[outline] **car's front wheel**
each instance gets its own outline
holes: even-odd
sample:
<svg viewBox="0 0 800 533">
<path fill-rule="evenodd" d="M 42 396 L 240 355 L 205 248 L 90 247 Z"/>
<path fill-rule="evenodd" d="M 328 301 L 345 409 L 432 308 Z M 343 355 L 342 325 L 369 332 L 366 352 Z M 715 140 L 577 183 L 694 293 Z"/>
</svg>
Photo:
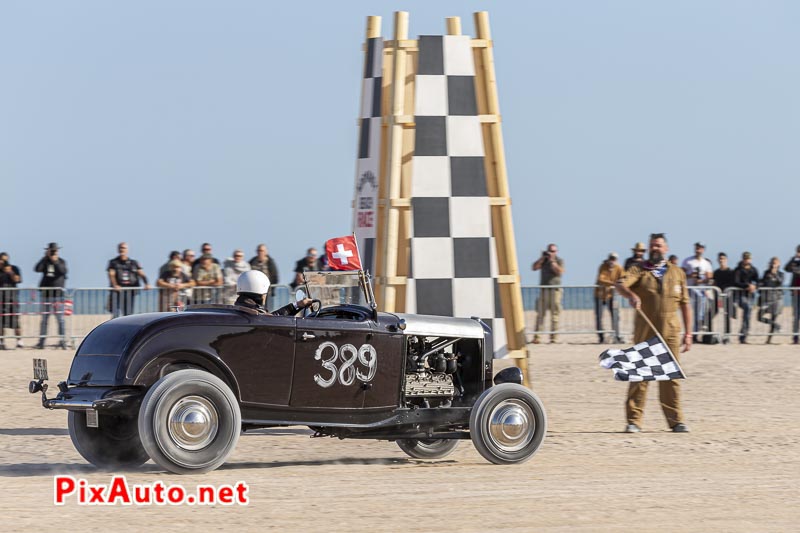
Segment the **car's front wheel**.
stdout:
<svg viewBox="0 0 800 533">
<path fill-rule="evenodd" d="M 489 388 L 479 397 L 474 406 L 470 418 L 470 435 L 476 449 L 487 460 L 496 464 L 511 464 L 525 462 L 537 451 L 545 438 L 547 427 L 547 418 L 542 403 L 534 393 L 519 384 L 506 383 Z"/>
<path fill-rule="evenodd" d="M 145 396 L 139 413 L 138 426 L 144 448 L 152 459 L 163 468 L 178 474 L 196 474 L 211 471 L 223 464 L 235 447 L 241 431 L 241 415 L 236 397 L 224 382 L 208 372 L 192 369 L 185 369 L 168 374 L 153 385 Z"/>
<path fill-rule="evenodd" d="M 86 418 L 86 411 L 68 411 L 68 425 L 70 437 L 74 446 L 83 458 L 100 469 L 109 470 L 124 468 L 132 468 L 140 465 L 148 461 L 148 455 L 143 446 L 139 437 L 136 417 L 115 416 L 103 414 L 98 414 L 98 427 L 87 427 Z"/>
<path fill-rule="evenodd" d="M 442 458 L 452 453 L 458 445 L 459 441 L 455 439 L 397 439 L 397 444 L 406 454 L 413 458 L 420 459 L 437 459 Z"/>
</svg>

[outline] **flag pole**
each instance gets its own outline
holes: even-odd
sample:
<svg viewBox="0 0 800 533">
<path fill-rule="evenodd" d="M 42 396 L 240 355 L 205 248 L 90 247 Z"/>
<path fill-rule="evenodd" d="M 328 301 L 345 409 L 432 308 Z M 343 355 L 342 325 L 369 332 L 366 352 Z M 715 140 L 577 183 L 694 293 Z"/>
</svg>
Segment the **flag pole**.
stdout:
<svg viewBox="0 0 800 533">
<path fill-rule="evenodd" d="M 362 259 L 360 255 L 360 251 L 358 243 L 358 239 L 355 232 L 353 232 L 352 235 L 354 239 L 356 250 L 357 255 L 359 262 L 361 266 L 361 271 L 364 271 L 364 265 L 362 261 Z"/>
<path fill-rule="evenodd" d="M 661 334 L 646 315 L 640 308 L 636 307 L 635 309 L 648 325 L 655 333 L 657 337 L 660 341 L 665 347 L 672 357 L 676 364 L 678 368 L 685 378 L 687 377 L 681 366 L 677 357 L 672 352 L 669 346 L 664 339 Z"/>
<path fill-rule="evenodd" d="M 359 271 L 359 277 L 364 289 L 365 295 L 368 298 L 370 306 L 373 310 L 376 321 L 377 319 L 377 306 L 372 289 L 372 285 L 367 280 L 367 273 L 364 269 L 364 265 L 361 258 L 358 243 L 358 239 L 356 236 L 355 232 L 352 233 L 355 243 L 356 251 L 361 268 Z"/>
</svg>

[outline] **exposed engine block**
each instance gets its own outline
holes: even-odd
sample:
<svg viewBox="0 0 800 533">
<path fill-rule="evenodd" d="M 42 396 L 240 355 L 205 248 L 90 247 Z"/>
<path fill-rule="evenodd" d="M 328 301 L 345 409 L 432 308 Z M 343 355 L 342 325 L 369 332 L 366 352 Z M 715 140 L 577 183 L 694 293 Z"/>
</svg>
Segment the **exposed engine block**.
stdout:
<svg viewBox="0 0 800 533">
<path fill-rule="evenodd" d="M 451 374 L 426 372 L 419 372 L 421 373 L 406 374 L 405 379 L 405 397 L 453 397 L 455 394 L 455 388 Z"/>
</svg>

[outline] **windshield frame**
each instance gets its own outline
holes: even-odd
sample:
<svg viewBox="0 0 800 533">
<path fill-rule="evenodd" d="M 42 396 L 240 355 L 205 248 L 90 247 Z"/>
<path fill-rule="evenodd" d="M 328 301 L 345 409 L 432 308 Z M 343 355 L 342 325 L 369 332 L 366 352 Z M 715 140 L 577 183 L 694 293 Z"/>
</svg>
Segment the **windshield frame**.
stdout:
<svg viewBox="0 0 800 533">
<path fill-rule="evenodd" d="M 297 289 L 303 288 L 307 297 L 314 299 L 321 299 L 319 294 L 312 290 L 312 287 L 321 287 L 323 285 L 312 283 L 316 277 L 318 280 L 320 275 L 326 278 L 340 276 L 346 279 L 353 277 L 357 278 L 357 284 L 348 285 L 353 287 L 358 286 L 361 292 L 361 296 L 366 303 L 366 307 L 370 308 L 374 312 L 377 308 L 371 282 L 371 277 L 368 271 L 359 270 L 357 271 L 310 271 L 301 273 L 302 279 L 302 284 Z M 350 302 L 343 304 L 339 303 L 334 305 L 364 305 L 360 302 Z M 331 284 L 331 286 L 337 286 L 337 284 Z"/>
</svg>

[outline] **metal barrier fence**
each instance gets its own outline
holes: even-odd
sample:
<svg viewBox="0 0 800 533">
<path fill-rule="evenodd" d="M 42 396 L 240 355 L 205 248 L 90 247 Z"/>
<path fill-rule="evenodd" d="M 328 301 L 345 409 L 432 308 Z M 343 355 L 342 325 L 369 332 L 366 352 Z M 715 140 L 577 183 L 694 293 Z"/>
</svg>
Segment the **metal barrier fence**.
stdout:
<svg viewBox="0 0 800 533">
<path fill-rule="evenodd" d="M 231 292 L 224 287 L 195 287 L 187 290 L 179 290 L 168 288 L 124 288 L 117 290 L 109 288 L 51 289 L 29 288 L 0 288 L 0 339 L 7 350 L 19 346 L 18 342 L 29 339 L 35 339 L 38 345 L 52 345 L 55 338 L 56 345 L 65 348 L 72 347 L 99 324 L 117 316 L 142 313 L 178 310 L 192 303 L 233 303 Z M 287 304 L 293 292 L 286 285 L 273 285 L 270 290 L 266 307 L 273 309 Z M 10 330 L 14 335 L 6 334 Z"/>
<path fill-rule="evenodd" d="M 72 302 L 64 288 L 52 288 L 0 288 L 0 341 L 4 348 L 22 347 L 24 339 L 36 339 L 40 341 L 47 339 L 48 331 L 55 332 L 50 336 L 58 338 L 58 344 L 65 348 L 69 343 L 69 338 L 67 334 L 67 321 L 72 312 Z M 14 335 L 4 335 L 7 330 L 13 331 Z M 54 325 L 54 329 L 50 329 L 50 322 Z"/>
<path fill-rule="evenodd" d="M 0 288 L 0 340 L 7 349 L 16 347 L 16 342 L 32 339 L 45 344 L 70 347 L 101 323 L 115 316 L 126 314 L 176 310 L 190 303 L 233 303 L 231 292 L 222 287 L 195 287 L 189 290 L 128 288 L 115 291 L 109 288 L 62 289 L 58 288 Z M 729 288 L 722 294 L 717 287 L 689 287 L 694 319 L 693 332 L 697 341 L 726 342 L 737 338 L 766 337 L 767 343 L 777 336 L 798 338 L 800 327 L 800 288 L 760 288 L 750 294 L 745 289 Z M 526 333 L 531 337 L 551 335 L 568 335 L 573 342 L 631 341 L 635 314 L 625 299 L 616 294 L 608 301 L 600 302 L 595 297 L 595 285 L 577 286 L 522 286 L 523 304 L 526 316 Z M 275 309 L 289 303 L 294 291 L 284 284 L 271 287 L 267 308 Z M 346 298 L 346 289 L 331 286 L 331 301 Z"/>
<path fill-rule="evenodd" d="M 800 327 L 800 287 L 782 287 L 778 288 L 760 288 L 751 293 L 747 289 L 731 288 L 726 290 L 727 305 L 726 324 L 726 336 L 732 338 L 738 338 L 739 342 L 747 342 L 748 337 L 766 337 L 766 343 L 770 343 L 774 337 L 786 337 L 791 336 L 793 341 L 798 341 Z"/>
<path fill-rule="evenodd" d="M 552 287 L 554 286 L 522 286 L 523 305 L 526 316 L 526 332 L 531 340 L 545 341 L 544 336 L 568 335 L 576 342 L 618 341 L 621 336 L 622 341 L 632 341 L 635 313 L 626 300 L 616 293 L 610 300 L 600 301 L 595 298 L 595 285 Z M 692 331 L 696 342 L 728 342 L 739 334 L 743 325 L 742 305 L 747 306 L 747 300 L 742 304 L 741 289 L 729 289 L 724 293 L 716 286 L 689 287 L 690 303 L 693 313 Z M 751 336 L 766 336 L 768 341 L 774 336 L 791 336 L 797 339 L 800 323 L 800 288 L 783 287 L 779 288 L 759 288 L 752 296 L 751 311 L 756 313 L 749 321 L 747 334 Z"/>
</svg>

